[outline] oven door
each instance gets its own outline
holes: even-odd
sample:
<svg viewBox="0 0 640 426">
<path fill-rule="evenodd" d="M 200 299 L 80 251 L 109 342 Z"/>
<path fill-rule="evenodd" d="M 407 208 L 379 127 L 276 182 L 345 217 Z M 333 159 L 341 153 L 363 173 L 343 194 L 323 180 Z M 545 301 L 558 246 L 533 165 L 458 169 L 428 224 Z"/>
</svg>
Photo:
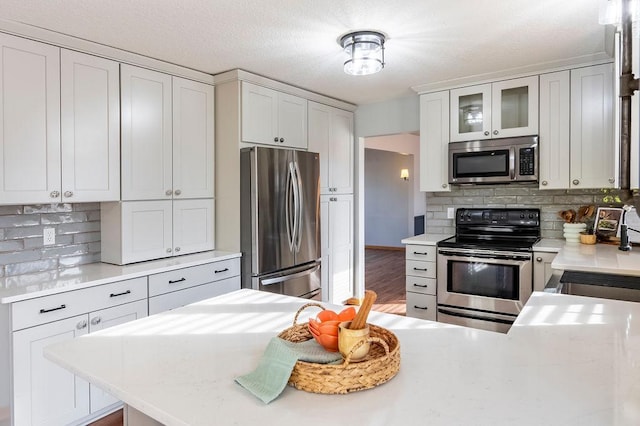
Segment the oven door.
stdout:
<svg viewBox="0 0 640 426">
<path fill-rule="evenodd" d="M 438 305 L 445 305 L 449 307 L 476 310 L 474 311 L 514 315 L 518 314 L 532 293 L 532 253 L 448 248 L 439 248 L 437 263 L 438 272 L 437 285 L 437 297 Z"/>
</svg>

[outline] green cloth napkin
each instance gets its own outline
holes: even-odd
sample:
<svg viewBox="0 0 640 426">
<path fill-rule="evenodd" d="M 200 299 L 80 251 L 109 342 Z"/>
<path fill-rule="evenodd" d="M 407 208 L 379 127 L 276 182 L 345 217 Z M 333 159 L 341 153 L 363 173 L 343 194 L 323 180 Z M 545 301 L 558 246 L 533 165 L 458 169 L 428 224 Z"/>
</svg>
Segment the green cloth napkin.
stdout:
<svg viewBox="0 0 640 426">
<path fill-rule="evenodd" d="M 290 342 L 274 336 L 270 341 L 256 369 L 250 373 L 236 378 L 235 381 L 267 404 L 279 396 L 284 389 L 295 365 L 298 360 L 317 363 L 326 364 L 338 361 L 342 359 L 340 352 L 328 352 L 313 339 L 299 343 Z"/>
</svg>

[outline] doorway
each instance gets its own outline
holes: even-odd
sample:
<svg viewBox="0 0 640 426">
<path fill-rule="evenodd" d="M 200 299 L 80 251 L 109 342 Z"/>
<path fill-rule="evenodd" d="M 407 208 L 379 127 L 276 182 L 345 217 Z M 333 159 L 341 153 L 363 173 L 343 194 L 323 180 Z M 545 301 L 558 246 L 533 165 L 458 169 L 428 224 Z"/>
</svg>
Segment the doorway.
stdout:
<svg viewBox="0 0 640 426">
<path fill-rule="evenodd" d="M 373 310 L 404 315 L 406 311 L 405 268 L 405 251 L 401 240 L 414 234 L 414 217 L 424 215 L 426 207 L 425 194 L 419 191 L 419 136 L 411 133 L 364 138 L 363 181 L 364 192 L 363 214 L 364 224 L 364 288 L 373 290 L 379 295 Z"/>
</svg>

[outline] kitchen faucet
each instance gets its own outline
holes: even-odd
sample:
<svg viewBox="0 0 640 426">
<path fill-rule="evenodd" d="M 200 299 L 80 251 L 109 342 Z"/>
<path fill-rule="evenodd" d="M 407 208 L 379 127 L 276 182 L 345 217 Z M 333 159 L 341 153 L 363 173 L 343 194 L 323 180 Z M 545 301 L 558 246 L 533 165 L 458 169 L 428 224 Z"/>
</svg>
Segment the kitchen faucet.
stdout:
<svg viewBox="0 0 640 426">
<path fill-rule="evenodd" d="M 628 230 L 640 233 L 640 231 L 633 228 L 629 228 L 627 224 L 621 224 L 620 235 L 620 244 L 618 248 L 619 250 L 624 251 L 630 251 L 632 248 L 630 241 L 629 243 Z"/>
</svg>

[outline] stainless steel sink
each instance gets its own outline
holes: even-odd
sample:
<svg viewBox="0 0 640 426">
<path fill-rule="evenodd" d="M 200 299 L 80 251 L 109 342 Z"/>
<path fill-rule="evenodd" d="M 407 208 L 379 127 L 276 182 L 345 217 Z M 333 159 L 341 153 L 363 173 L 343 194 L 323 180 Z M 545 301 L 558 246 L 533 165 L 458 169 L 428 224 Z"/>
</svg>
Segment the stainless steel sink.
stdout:
<svg viewBox="0 0 640 426">
<path fill-rule="evenodd" d="M 640 302 L 640 277 L 636 277 L 596 273 L 590 273 L 570 271 L 566 271 L 561 277 L 557 276 L 551 279 L 547 285 L 544 291 L 573 295 L 602 298 L 607 299 Z"/>
</svg>

